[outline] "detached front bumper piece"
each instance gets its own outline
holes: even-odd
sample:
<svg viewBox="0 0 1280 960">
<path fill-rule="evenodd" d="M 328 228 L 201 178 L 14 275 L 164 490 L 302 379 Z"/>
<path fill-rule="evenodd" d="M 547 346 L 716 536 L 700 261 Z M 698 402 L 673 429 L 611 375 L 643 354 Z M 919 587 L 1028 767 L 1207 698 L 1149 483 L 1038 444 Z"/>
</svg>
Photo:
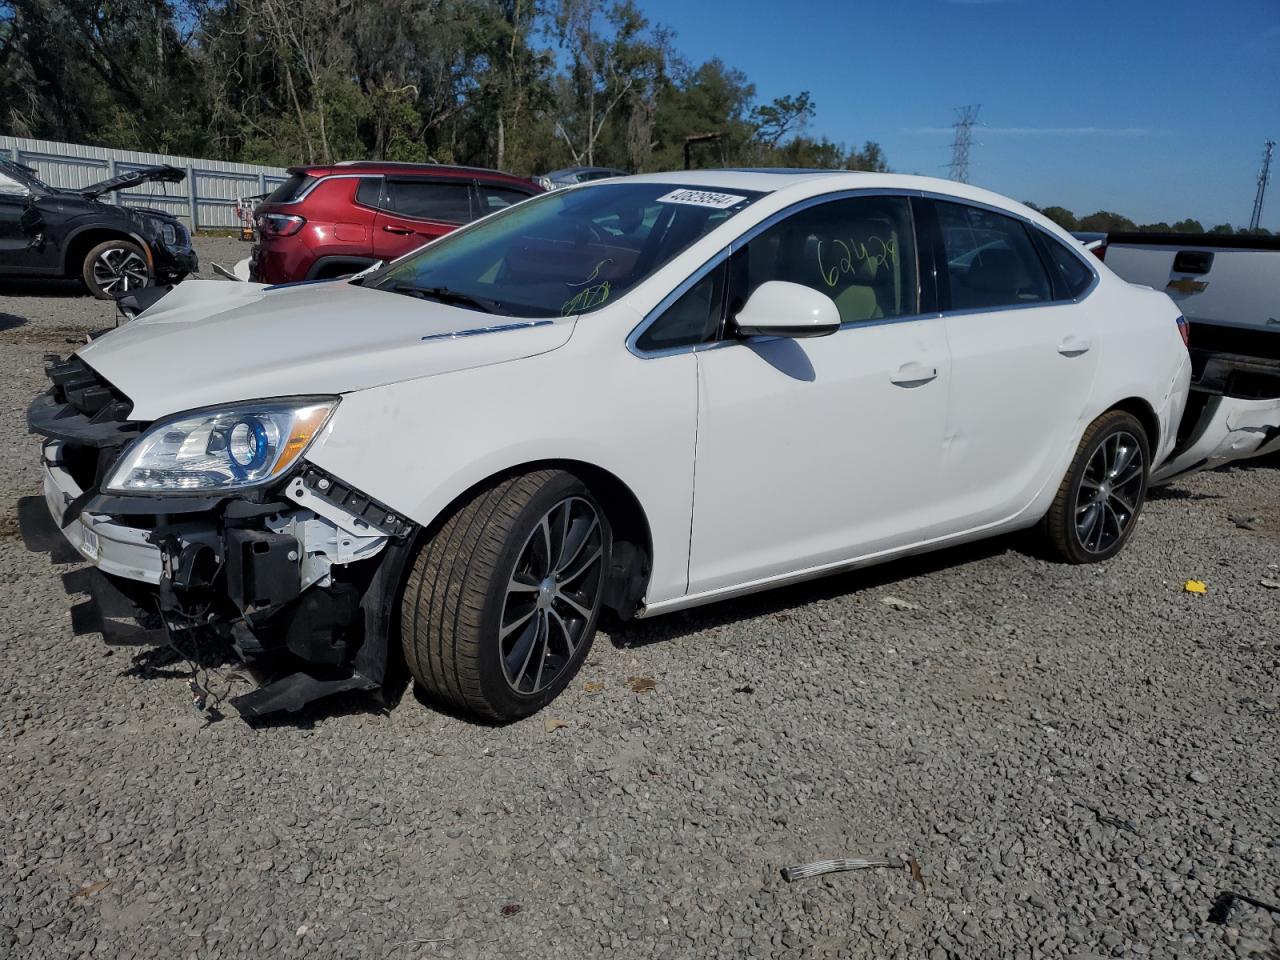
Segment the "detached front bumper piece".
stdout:
<svg viewBox="0 0 1280 960">
<path fill-rule="evenodd" d="M 28 417 L 31 430 L 43 436 L 43 495 L 49 514 L 67 542 L 97 570 L 88 585 L 103 634 L 129 617 L 137 622 L 133 635 L 166 638 L 187 632 L 223 643 L 245 662 L 257 662 L 278 679 L 229 702 L 244 715 L 298 709 L 317 698 L 345 690 L 379 688 L 385 679 L 388 644 L 395 620 L 394 603 L 416 527 L 381 505 L 304 462 L 268 490 L 217 496 L 144 495 L 114 496 L 99 489 L 119 455 L 144 426 L 126 419 L 132 405 L 81 363 L 71 368 L 54 364 L 65 380 L 30 405 Z"/>
</svg>

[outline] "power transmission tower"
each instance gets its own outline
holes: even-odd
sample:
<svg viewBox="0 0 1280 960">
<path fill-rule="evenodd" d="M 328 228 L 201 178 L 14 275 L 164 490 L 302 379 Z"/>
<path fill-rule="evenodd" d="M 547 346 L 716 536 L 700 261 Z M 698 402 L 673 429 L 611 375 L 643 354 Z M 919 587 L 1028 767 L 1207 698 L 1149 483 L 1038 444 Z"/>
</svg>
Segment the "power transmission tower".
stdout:
<svg viewBox="0 0 1280 960">
<path fill-rule="evenodd" d="M 1257 190 L 1249 226 L 1249 231 L 1254 231 L 1260 228 L 1263 205 L 1266 188 L 1270 177 L 1270 168 L 1276 141 L 1268 139 L 1264 143 L 1264 153 L 1262 166 L 1257 181 Z"/>
<path fill-rule="evenodd" d="M 956 134 L 952 145 L 953 153 L 950 165 L 950 180 L 967 183 L 969 179 L 969 156 L 972 143 L 972 128 L 976 123 L 981 104 L 956 108 L 957 119 L 953 126 Z"/>
</svg>

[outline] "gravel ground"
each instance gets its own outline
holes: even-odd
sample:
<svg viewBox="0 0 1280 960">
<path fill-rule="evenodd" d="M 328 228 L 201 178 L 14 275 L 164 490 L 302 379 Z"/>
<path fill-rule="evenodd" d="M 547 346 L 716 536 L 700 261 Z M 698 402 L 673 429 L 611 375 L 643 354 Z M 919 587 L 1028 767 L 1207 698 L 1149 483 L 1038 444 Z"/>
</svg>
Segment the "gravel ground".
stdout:
<svg viewBox="0 0 1280 960">
<path fill-rule="evenodd" d="M 1280 918 L 1242 906 L 1224 927 L 1205 920 L 1220 889 L 1280 902 L 1280 784 L 1277 776 L 1280 594 L 1259 581 L 1280 578 L 1280 462 L 1223 470 L 1182 482 L 1152 499 L 1129 550 L 1107 565 L 1075 568 L 1044 563 L 1004 540 L 607 631 L 571 689 L 544 714 L 504 729 L 478 725 L 426 708 L 410 690 L 385 712 L 356 697 L 327 702 L 298 717 L 255 727 L 233 718 L 207 725 L 192 709 L 181 669 L 160 651 L 105 647 L 95 635 L 74 637 L 60 575 L 70 569 L 25 550 L 16 528 L 15 501 L 38 492 L 36 445 L 24 432 L 22 409 L 40 386 L 42 353 L 72 349 L 67 339 L 110 322 L 110 309 L 67 285 L 0 286 L 3 421 L 0 425 L 0 581 L 7 626 L 0 654 L 0 957 L 773 957 L 1280 957 Z M 904 870 L 881 869 L 785 884 L 778 868 L 818 858 L 888 854 L 917 857 L 924 885 Z M 202 261 L 234 262 L 247 248 L 233 240 L 201 241 Z M 1209 583 L 1203 597 L 1182 592 L 1191 577 Z M 653 678 L 653 690 L 632 693 L 632 677 Z"/>
</svg>

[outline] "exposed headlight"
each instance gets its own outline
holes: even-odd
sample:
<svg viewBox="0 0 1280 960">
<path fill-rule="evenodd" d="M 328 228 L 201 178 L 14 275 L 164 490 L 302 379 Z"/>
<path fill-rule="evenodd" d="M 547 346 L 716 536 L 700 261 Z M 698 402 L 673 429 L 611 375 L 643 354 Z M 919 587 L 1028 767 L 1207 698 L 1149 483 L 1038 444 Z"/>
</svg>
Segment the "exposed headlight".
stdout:
<svg viewBox="0 0 1280 960">
<path fill-rule="evenodd" d="M 192 493 L 232 491 L 260 485 L 281 474 L 294 464 L 324 427 L 338 403 L 338 398 L 299 398 L 248 403 L 187 413 L 158 421 L 127 449 L 104 487 L 107 491 L 117 493 L 167 492 Z"/>
<path fill-rule="evenodd" d="M 173 223 L 169 222 L 163 222 L 161 226 L 161 234 L 162 242 L 168 247 L 172 249 L 178 247 L 178 233 Z"/>
</svg>

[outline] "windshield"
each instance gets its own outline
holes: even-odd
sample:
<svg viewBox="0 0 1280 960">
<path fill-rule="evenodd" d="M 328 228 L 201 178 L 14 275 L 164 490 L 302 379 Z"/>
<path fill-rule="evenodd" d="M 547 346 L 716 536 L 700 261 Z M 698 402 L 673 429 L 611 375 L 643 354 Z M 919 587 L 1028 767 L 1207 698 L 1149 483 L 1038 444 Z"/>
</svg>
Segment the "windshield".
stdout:
<svg viewBox="0 0 1280 960">
<path fill-rule="evenodd" d="M 471 227 L 447 236 L 364 281 L 367 286 L 500 314 L 542 318 L 588 313 L 614 301 L 703 236 L 761 196 L 758 191 L 718 191 L 660 183 L 619 182 L 548 194 L 513 206 Z"/>
</svg>

